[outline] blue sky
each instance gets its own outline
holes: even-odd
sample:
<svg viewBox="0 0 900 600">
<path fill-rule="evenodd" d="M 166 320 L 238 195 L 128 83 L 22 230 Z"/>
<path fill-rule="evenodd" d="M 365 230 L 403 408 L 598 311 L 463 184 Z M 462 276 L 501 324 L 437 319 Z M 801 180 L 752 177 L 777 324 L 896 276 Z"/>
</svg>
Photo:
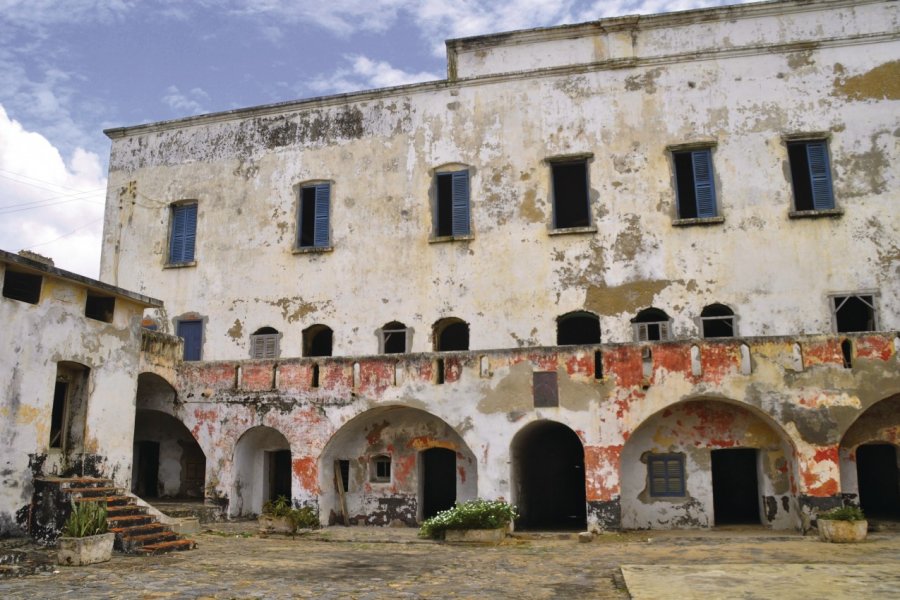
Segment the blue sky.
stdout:
<svg viewBox="0 0 900 600">
<path fill-rule="evenodd" d="M 322 95 L 438 79 L 445 77 L 444 39 L 590 20 L 611 16 L 655 13 L 733 3 L 714 0 L 490 0 L 322 0 L 0 0 L 0 249 L 14 252 L 26 248 L 53 258 L 60 267 L 96 278 L 98 272 L 109 145 L 103 129 Z"/>
</svg>

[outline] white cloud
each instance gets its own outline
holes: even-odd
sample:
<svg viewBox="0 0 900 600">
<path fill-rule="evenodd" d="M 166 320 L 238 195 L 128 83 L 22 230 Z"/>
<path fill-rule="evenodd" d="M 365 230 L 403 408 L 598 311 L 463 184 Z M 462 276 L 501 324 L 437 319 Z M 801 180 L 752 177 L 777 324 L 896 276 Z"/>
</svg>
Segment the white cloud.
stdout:
<svg viewBox="0 0 900 600">
<path fill-rule="evenodd" d="M 106 183 L 100 158 L 95 154 L 79 148 L 74 151 L 67 164 L 58 150 L 43 135 L 25 130 L 18 122 L 9 118 L 4 108 L 0 104 L 0 248 L 13 252 L 28 248 L 54 259 L 56 266 L 92 277 L 97 277 L 102 233 L 103 206 Z"/>
<path fill-rule="evenodd" d="M 305 88 L 314 92 L 323 94 L 330 93 L 343 93 L 365 89 L 389 87 L 438 79 L 442 77 L 432 72 L 420 72 L 416 73 L 408 72 L 396 68 L 386 61 L 377 61 L 361 55 L 347 55 L 343 58 L 351 64 L 347 67 L 338 69 L 329 75 L 322 74 L 305 84 Z"/>
<path fill-rule="evenodd" d="M 209 111 L 204 108 L 204 104 L 209 101 L 209 96 L 203 89 L 196 87 L 186 93 L 182 93 L 177 86 L 171 85 L 167 89 L 162 98 L 162 102 L 179 113 L 201 114 Z"/>
</svg>

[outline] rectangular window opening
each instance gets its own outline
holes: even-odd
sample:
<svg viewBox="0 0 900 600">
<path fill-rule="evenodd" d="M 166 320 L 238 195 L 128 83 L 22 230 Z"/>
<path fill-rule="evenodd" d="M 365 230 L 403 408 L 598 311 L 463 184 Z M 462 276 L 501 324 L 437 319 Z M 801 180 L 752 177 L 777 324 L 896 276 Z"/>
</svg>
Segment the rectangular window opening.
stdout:
<svg viewBox="0 0 900 600">
<path fill-rule="evenodd" d="M 171 209 L 171 222 L 169 256 L 169 264 L 176 265 L 194 262 L 195 253 L 197 216 L 197 203 L 192 203 L 173 205 Z"/>
<path fill-rule="evenodd" d="M 551 163 L 552 175 L 553 213 L 553 226 L 557 229 L 584 227 L 590 227 L 587 160 Z"/>
<path fill-rule="evenodd" d="M 311 371 L 311 388 L 318 388 L 320 384 L 320 369 L 318 364 L 313 364 Z"/>
<path fill-rule="evenodd" d="M 376 482 L 390 482 L 391 478 L 391 458 L 387 456 L 378 456 L 373 459 L 373 475 L 372 480 Z"/>
<path fill-rule="evenodd" d="M 847 295 L 845 296 L 832 296 L 832 309 L 836 332 L 841 333 L 876 331 L 876 315 L 874 299 L 874 295 Z"/>
<path fill-rule="evenodd" d="M 676 194 L 678 209 L 678 215 L 679 219 L 704 218 L 717 217 L 717 211 L 713 173 L 711 150 L 707 149 L 673 153 L 676 181 Z"/>
<path fill-rule="evenodd" d="M 115 297 L 93 295 L 88 293 L 85 308 L 85 316 L 92 319 L 108 323 L 113 321 L 115 302 Z"/>
<path fill-rule="evenodd" d="M 794 198 L 794 207 L 796 211 L 828 210 L 835 208 L 833 193 L 831 172 L 828 155 L 827 142 L 822 140 L 792 142 L 787 144 Z"/>
<path fill-rule="evenodd" d="M 724 317 L 701 317 L 704 338 L 715 338 L 734 337 L 734 316 L 726 316 Z"/>
<path fill-rule="evenodd" d="M 453 212 L 452 201 L 452 173 L 442 173 L 437 175 L 437 211 L 436 236 L 448 236 L 452 235 L 452 216 Z"/>
<path fill-rule="evenodd" d="M 681 497 L 685 495 L 684 455 L 679 454 L 654 454 L 647 457 L 648 472 L 649 490 L 651 497 Z"/>
<path fill-rule="evenodd" d="M 330 242 L 330 183 L 305 186 L 300 189 L 300 198 L 297 247 L 306 248 L 324 248 L 329 246 Z"/>
<path fill-rule="evenodd" d="M 8 298 L 32 304 L 38 304 L 40 297 L 43 276 L 34 274 L 12 271 L 7 269 L 4 276 L 2 295 Z"/>
</svg>

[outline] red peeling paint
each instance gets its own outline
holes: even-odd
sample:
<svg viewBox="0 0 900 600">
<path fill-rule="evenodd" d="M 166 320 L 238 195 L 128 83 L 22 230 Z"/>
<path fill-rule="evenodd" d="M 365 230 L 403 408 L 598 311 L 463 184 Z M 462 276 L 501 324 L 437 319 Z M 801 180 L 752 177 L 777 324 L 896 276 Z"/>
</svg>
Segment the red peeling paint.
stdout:
<svg viewBox="0 0 900 600">
<path fill-rule="evenodd" d="M 884 361 L 890 360 L 895 355 L 895 350 L 893 341 L 887 337 L 864 336 L 858 337 L 855 341 L 855 351 L 857 358 L 872 359 L 876 359 Z"/>
<path fill-rule="evenodd" d="M 420 451 L 432 448 L 443 448 L 451 450 L 455 452 L 458 450 L 458 445 L 450 440 L 438 439 L 428 436 L 418 436 L 412 438 L 407 442 L 406 446 L 415 450 Z"/>
<path fill-rule="evenodd" d="M 658 369 L 664 369 L 670 372 L 676 372 L 681 373 L 689 377 L 691 376 L 691 367 L 690 346 L 679 344 L 667 344 L 654 347 L 652 356 L 653 362 L 654 372 Z"/>
<path fill-rule="evenodd" d="M 827 340 L 815 341 L 809 341 L 803 345 L 803 354 L 804 362 L 806 366 L 829 364 L 843 365 L 843 357 L 839 339 L 832 338 Z"/>
<path fill-rule="evenodd" d="M 367 442 L 369 446 L 374 446 L 380 442 L 382 433 L 389 425 L 387 421 L 384 421 L 380 423 L 374 423 L 370 432 L 366 436 Z"/>
<path fill-rule="evenodd" d="M 586 481 L 585 480 L 586 501 L 611 501 L 620 494 L 620 486 L 617 475 L 620 469 L 620 457 L 623 445 L 614 445 L 605 447 L 595 446 L 585 446 L 584 450 Z M 611 480 L 607 479 L 608 474 L 612 474 Z"/>
<path fill-rule="evenodd" d="M 416 454 L 406 454 L 408 455 L 394 456 L 392 459 L 392 464 L 393 480 L 398 489 L 405 488 L 416 466 Z"/>
<path fill-rule="evenodd" d="M 565 362 L 565 368 L 567 373 L 571 376 L 575 375 L 580 376 L 587 376 L 592 378 L 594 373 L 594 356 L 588 353 L 578 354 L 574 354 L 568 357 Z"/>
<path fill-rule="evenodd" d="M 466 479 L 466 471 L 464 467 L 462 466 L 458 466 L 457 470 L 458 470 L 460 481 L 461 483 L 465 483 Z"/>
<path fill-rule="evenodd" d="M 702 374 L 699 379 L 709 383 L 721 384 L 725 377 L 738 371 L 740 364 L 740 351 L 738 345 L 715 344 L 701 345 L 700 356 Z"/>
<path fill-rule="evenodd" d="M 832 446 L 819 449 L 814 453 L 814 459 L 817 463 L 825 461 L 837 464 L 839 463 L 839 450 L 838 446 Z"/>
<path fill-rule="evenodd" d="M 262 391 L 274 389 L 274 363 L 245 363 L 242 368 L 241 383 L 241 389 L 249 391 Z"/>
<path fill-rule="evenodd" d="M 301 489 L 309 494 L 315 495 L 319 493 L 318 482 L 318 470 L 316 458 L 312 456 L 293 458 L 292 463 L 293 471 L 300 485 Z"/>
<path fill-rule="evenodd" d="M 620 346 L 603 351 L 606 377 L 614 377 L 617 385 L 621 387 L 635 387 L 640 386 L 643 376 L 642 368 L 641 348 L 636 346 Z"/>
</svg>

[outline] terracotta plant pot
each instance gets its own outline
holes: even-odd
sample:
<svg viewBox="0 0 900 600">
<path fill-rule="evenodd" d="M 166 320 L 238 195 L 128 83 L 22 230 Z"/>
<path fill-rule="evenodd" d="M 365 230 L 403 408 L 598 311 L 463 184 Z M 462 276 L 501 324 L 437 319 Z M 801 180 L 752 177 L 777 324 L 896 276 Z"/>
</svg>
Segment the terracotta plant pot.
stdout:
<svg viewBox="0 0 900 600">
<path fill-rule="evenodd" d="M 824 519 L 818 518 L 817 525 L 820 540 L 827 542 L 838 543 L 850 543 L 863 541 L 866 537 L 868 524 L 866 520 L 851 521 Z"/>
<path fill-rule="evenodd" d="M 79 538 L 61 537 L 58 540 L 57 560 L 59 565 L 74 566 L 86 565 L 109 561 L 111 558 L 115 536 L 114 532 Z"/>
</svg>

